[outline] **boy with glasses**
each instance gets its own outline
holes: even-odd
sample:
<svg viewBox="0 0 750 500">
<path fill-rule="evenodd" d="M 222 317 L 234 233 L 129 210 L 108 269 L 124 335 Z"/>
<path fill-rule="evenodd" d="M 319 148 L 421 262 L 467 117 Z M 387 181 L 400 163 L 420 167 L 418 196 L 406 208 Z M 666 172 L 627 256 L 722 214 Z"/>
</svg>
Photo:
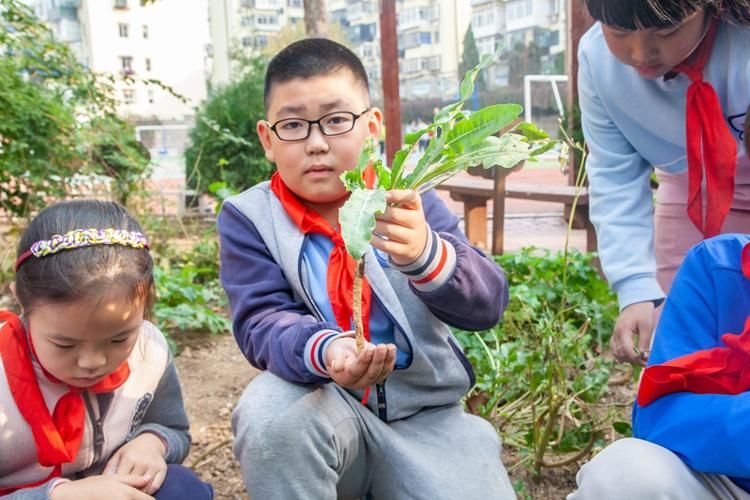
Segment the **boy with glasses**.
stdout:
<svg viewBox="0 0 750 500">
<path fill-rule="evenodd" d="M 217 221 L 221 239 L 221 279 L 230 300 L 235 338 L 251 364 L 264 371 L 249 384 L 232 416 L 236 451 L 251 498 L 390 499 L 516 498 L 500 459 L 501 445 L 490 423 L 463 412 L 459 401 L 474 384 L 472 368 L 451 335 L 448 325 L 471 330 L 491 328 L 499 321 L 509 296 L 503 271 L 465 240 L 456 220 L 433 192 L 420 196 L 412 191 L 390 191 L 387 212 L 378 216 L 367 264 L 362 305 L 370 342 L 357 354 L 351 320 L 353 260 L 346 253 L 339 231 L 338 212 L 348 195 L 338 176 L 354 167 L 367 138 L 379 139 L 382 111 L 370 106 L 366 71 L 357 57 L 345 47 L 326 39 L 308 39 L 290 44 L 268 64 L 265 86 L 266 119 L 256 125 L 267 158 L 277 165 L 272 179 L 226 201 Z"/>
</svg>

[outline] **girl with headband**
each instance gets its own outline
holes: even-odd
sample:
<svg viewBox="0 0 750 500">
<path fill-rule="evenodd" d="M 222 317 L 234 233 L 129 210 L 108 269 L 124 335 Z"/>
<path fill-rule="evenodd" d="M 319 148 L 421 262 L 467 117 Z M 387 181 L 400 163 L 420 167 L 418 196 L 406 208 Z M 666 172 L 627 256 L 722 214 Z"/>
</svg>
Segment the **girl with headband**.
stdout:
<svg viewBox="0 0 750 500">
<path fill-rule="evenodd" d="M 750 233 L 750 162 L 742 153 L 743 121 L 750 99 L 750 0 L 584 0 L 591 16 L 598 21 L 580 41 L 578 81 L 583 130 L 590 153 L 586 166 L 590 184 L 590 214 L 598 235 L 598 251 L 605 275 L 618 296 L 621 311 L 611 341 L 612 352 L 618 360 L 645 365 L 655 320 L 655 307 L 661 303 L 687 250 L 704 238 L 726 232 Z M 659 180 L 655 208 L 650 182 L 653 167 Z"/>
<path fill-rule="evenodd" d="M 0 498 L 17 499 L 185 499 L 212 499 L 212 488 L 179 464 L 188 453 L 190 437 L 178 379 L 165 338 L 153 324 L 145 320 L 152 303 L 154 291 L 151 259 L 146 238 L 137 222 L 116 203 L 86 200 L 57 203 L 40 212 L 25 230 L 19 243 L 15 282 L 11 286 L 23 316 L 0 310 Z"/>
</svg>

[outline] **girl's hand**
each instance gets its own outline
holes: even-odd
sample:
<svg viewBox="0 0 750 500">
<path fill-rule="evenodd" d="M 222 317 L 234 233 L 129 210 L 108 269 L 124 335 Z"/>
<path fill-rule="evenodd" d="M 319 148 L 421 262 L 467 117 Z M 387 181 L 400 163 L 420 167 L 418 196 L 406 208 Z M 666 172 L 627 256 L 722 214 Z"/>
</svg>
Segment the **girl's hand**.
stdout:
<svg viewBox="0 0 750 500">
<path fill-rule="evenodd" d="M 104 474 L 113 474 L 137 476 L 145 478 L 146 482 L 142 490 L 150 495 L 154 493 L 162 486 L 167 470 L 167 465 L 164 459 L 166 447 L 161 439 L 153 433 L 145 432 L 124 445 L 111 457 L 104 469 Z"/>
<path fill-rule="evenodd" d="M 366 341 L 364 350 L 360 353 L 356 354 L 356 339 L 349 337 L 340 337 L 333 341 L 326 351 L 325 361 L 329 376 L 341 387 L 353 389 L 363 389 L 384 381 L 394 368 L 396 357 L 396 347 L 392 344 L 380 344 L 376 346 Z"/>
<path fill-rule="evenodd" d="M 388 254 L 395 264 L 404 266 L 413 263 L 423 252 L 427 243 L 429 229 L 426 222 L 421 199 L 417 192 L 412 190 L 393 190 L 388 192 L 386 198 L 388 205 L 384 213 L 376 216 L 376 224 L 373 231 L 374 237 L 371 242 L 372 246 Z"/>
<path fill-rule="evenodd" d="M 52 490 L 49 496 L 50 500 L 99 500 L 103 499 L 112 500 L 153 500 L 153 497 L 141 491 L 149 482 L 146 478 L 134 475 L 98 475 L 79 480 L 59 483 Z"/>
<path fill-rule="evenodd" d="M 648 360 L 655 321 L 655 308 L 652 302 L 643 302 L 630 305 L 623 309 L 616 321 L 613 334 L 610 341 L 610 348 L 615 358 L 619 361 L 645 366 Z M 638 338 L 638 347 L 634 342 L 636 334 Z"/>
</svg>

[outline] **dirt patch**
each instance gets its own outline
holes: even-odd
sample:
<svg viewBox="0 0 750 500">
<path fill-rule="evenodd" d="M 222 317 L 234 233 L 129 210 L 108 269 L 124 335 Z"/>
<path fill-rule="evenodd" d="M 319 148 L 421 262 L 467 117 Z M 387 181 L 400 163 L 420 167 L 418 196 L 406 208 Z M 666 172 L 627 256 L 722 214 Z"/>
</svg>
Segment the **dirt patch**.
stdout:
<svg viewBox="0 0 750 500">
<path fill-rule="evenodd" d="M 177 339 L 182 352 L 175 360 L 184 395 L 186 409 L 190 419 L 193 444 L 185 463 L 193 468 L 201 478 L 211 483 L 215 489 L 217 500 L 248 500 L 238 463 L 233 456 L 231 445 L 231 413 L 242 392 L 254 375 L 258 373 L 244 358 L 231 335 L 212 336 L 187 334 Z"/>
<path fill-rule="evenodd" d="M 176 361 L 182 385 L 187 412 L 190 419 L 193 445 L 185 464 L 191 466 L 203 479 L 214 485 L 217 500 L 248 500 L 239 468 L 231 449 L 232 434 L 230 424 L 231 412 L 245 387 L 257 372 L 244 358 L 231 335 L 209 336 L 203 335 L 184 335 L 177 340 L 182 350 Z M 510 467 L 512 484 L 522 483 L 518 499 L 560 500 L 575 488 L 575 475 L 582 462 L 561 468 L 543 470 L 540 479 L 532 479 L 523 469 Z M 631 383 L 612 385 L 609 393 L 599 402 L 604 406 L 615 406 L 628 422 L 629 404 L 635 394 Z M 513 452 L 506 449 L 503 458 L 504 463 L 512 464 L 520 458 Z M 618 437 L 613 435 L 605 437 L 607 442 Z"/>
</svg>

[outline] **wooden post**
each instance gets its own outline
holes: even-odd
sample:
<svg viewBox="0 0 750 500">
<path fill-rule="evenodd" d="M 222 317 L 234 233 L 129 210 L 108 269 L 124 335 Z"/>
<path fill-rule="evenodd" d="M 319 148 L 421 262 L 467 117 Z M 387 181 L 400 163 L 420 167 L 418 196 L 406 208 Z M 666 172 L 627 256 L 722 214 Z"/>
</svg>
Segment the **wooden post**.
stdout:
<svg viewBox="0 0 750 500">
<path fill-rule="evenodd" d="M 593 25 L 594 21 L 590 16 L 583 0 L 567 0 L 567 22 L 568 28 L 566 48 L 566 73 L 569 77 L 566 96 L 567 115 L 566 117 L 568 130 L 572 130 L 576 126 L 574 113 L 578 100 L 578 84 L 577 80 L 579 64 L 577 56 L 580 39 L 587 30 Z M 574 154 L 571 150 L 570 165 L 568 172 L 570 185 L 575 185 L 577 177 L 577 166 L 573 158 Z"/>
<path fill-rule="evenodd" d="M 583 35 L 594 23 L 587 10 L 584 0 L 567 0 L 567 26 L 566 55 L 566 74 L 569 76 L 566 95 L 567 130 L 572 131 L 580 124 L 576 124 L 575 111 L 578 101 L 578 60 L 577 56 L 580 39 Z M 576 185 L 579 166 L 575 157 L 575 151 L 571 149 L 568 160 L 568 185 Z M 578 229 L 587 228 L 588 214 L 575 213 L 574 227 Z M 565 205 L 564 212 L 566 219 L 570 217 L 571 205 Z"/>
<path fill-rule="evenodd" d="M 464 208 L 464 228 L 466 236 L 470 243 L 483 249 L 487 249 L 487 208 L 485 199 L 478 199 L 472 196 L 462 196 L 454 198 L 463 202 Z"/>
<path fill-rule="evenodd" d="M 497 255 L 502 255 L 504 251 L 504 230 L 505 208 L 506 177 L 511 172 L 507 169 L 495 167 L 494 172 L 493 188 L 494 192 L 493 199 L 493 216 L 491 236 L 492 238 L 492 254 Z"/>
<path fill-rule="evenodd" d="M 386 163 L 390 165 L 396 153 L 401 147 L 401 118 L 400 103 L 398 54 L 396 20 L 396 0 L 380 0 L 380 7 L 381 76 L 383 89 L 384 112 L 386 132 Z"/>
</svg>

